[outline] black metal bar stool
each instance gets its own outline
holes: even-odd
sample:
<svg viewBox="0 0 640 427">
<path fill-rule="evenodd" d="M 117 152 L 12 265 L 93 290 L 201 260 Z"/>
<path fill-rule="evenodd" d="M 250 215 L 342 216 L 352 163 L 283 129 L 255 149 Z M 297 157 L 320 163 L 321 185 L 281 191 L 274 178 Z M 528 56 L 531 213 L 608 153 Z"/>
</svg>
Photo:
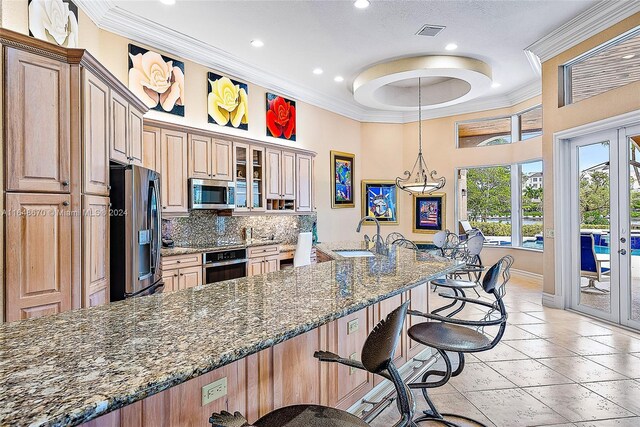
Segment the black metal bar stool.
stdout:
<svg viewBox="0 0 640 427">
<path fill-rule="evenodd" d="M 393 427 L 407 427 L 411 425 L 415 407 L 412 393 L 402 379 L 393 361 L 396 346 L 401 334 L 409 303 L 407 301 L 388 315 L 385 320 L 380 321 L 369 335 L 363 346 L 361 357 L 362 362 L 342 358 L 334 353 L 319 351 L 313 355 L 321 361 L 334 362 L 380 375 L 393 383 L 397 393 L 397 403 L 401 418 Z M 294 405 L 278 409 L 267 414 L 254 423 L 254 427 L 368 427 L 369 425 L 356 416 L 344 411 L 329 407 L 317 405 Z M 238 411 L 234 414 L 224 411 L 220 413 L 213 413 L 210 419 L 211 427 L 244 427 L 251 426 Z"/>
<path fill-rule="evenodd" d="M 478 321 L 465 320 L 424 313 L 412 310 L 407 311 L 411 315 L 423 317 L 433 321 L 420 323 L 409 328 L 408 335 L 415 341 L 437 350 L 445 363 L 445 370 L 430 370 L 424 373 L 420 382 L 411 383 L 407 385 L 412 389 L 420 389 L 429 407 L 422 416 L 415 419 L 414 424 L 423 421 L 436 421 L 452 427 L 459 425 L 444 418 L 448 416 L 468 420 L 480 425 L 485 426 L 476 420 L 456 414 L 444 413 L 439 412 L 427 393 L 427 389 L 439 387 L 447 383 L 451 378 L 461 374 L 465 365 L 464 354 L 480 352 L 493 349 L 502 338 L 506 327 L 507 314 L 503 299 L 505 288 L 510 276 L 508 272 L 514 260 L 510 255 L 502 258 L 486 272 L 482 284 L 484 291 L 495 298 L 495 302 L 489 302 L 453 295 L 442 295 L 443 297 L 467 303 L 479 305 L 489 309 L 483 319 Z M 499 330 L 492 339 L 484 333 L 484 327 L 499 326 Z M 458 367 L 454 371 L 448 352 L 457 353 L 459 361 Z M 442 377 L 436 381 L 428 381 L 430 376 Z M 502 283 L 498 285 L 501 270 L 503 279 Z"/>
</svg>

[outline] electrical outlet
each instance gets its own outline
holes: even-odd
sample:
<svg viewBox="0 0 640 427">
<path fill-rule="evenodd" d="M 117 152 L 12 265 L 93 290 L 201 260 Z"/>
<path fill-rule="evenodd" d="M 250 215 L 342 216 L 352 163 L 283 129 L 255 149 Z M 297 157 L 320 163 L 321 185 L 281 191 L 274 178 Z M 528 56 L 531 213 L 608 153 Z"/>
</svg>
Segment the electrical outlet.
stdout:
<svg viewBox="0 0 640 427">
<path fill-rule="evenodd" d="M 206 405 L 226 395 L 227 395 L 227 376 L 202 387 L 202 406 Z"/>
<path fill-rule="evenodd" d="M 350 335 L 353 333 L 357 332 L 359 328 L 359 319 L 355 319 L 348 322 L 347 327 L 347 334 Z"/>
<path fill-rule="evenodd" d="M 555 236 L 555 234 L 554 229 L 550 228 L 546 229 L 546 236 L 544 237 L 550 238 L 554 238 Z"/>
<path fill-rule="evenodd" d="M 353 375 L 357 369 L 358 368 L 353 367 L 349 367 L 349 375 Z M 350 360 L 357 360 L 357 353 L 352 353 L 349 357 Z"/>
</svg>

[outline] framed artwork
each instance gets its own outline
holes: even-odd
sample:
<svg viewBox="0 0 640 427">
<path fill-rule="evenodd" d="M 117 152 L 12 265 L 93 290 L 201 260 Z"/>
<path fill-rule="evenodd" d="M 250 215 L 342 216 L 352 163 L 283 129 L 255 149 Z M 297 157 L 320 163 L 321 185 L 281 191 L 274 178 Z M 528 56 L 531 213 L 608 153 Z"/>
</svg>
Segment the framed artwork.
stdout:
<svg viewBox="0 0 640 427">
<path fill-rule="evenodd" d="M 208 72 L 208 91 L 207 100 L 208 122 L 244 130 L 248 130 L 248 85 L 218 74 Z"/>
<path fill-rule="evenodd" d="M 28 15 L 29 35 L 33 37 L 53 43 L 68 48 L 76 48 L 78 45 L 78 7 L 71 0 L 28 0 Z"/>
<path fill-rule="evenodd" d="M 370 216 L 374 217 L 382 224 L 398 224 L 398 214 L 397 189 L 395 181 L 362 180 L 361 196 L 362 200 L 362 216 Z M 368 225 L 373 224 L 370 222 L 364 222 Z"/>
<path fill-rule="evenodd" d="M 129 43 L 129 61 L 128 88 L 151 109 L 184 117 L 184 88 L 185 82 L 184 63 L 138 46 Z"/>
<path fill-rule="evenodd" d="M 414 195 L 413 200 L 413 232 L 418 233 L 435 233 L 445 229 L 446 207 L 446 194 L 442 193 L 436 193 L 429 195 Z"/>
<path fill-rule="evenodd" d="M 332 197 L 332 208 L 351 208 L 355 207 L 354 190 L 354 173 L 355 155 L 349 153 L 334 151 L 330 151 L 330 160 L 332 181 L 331 193 Z"/>
<path fill-rule="evenodd" d="M 271 137 L 283 139 L 291 141 L 296 141 L 296 114 L 295 101 L 290 100 L 278 95 L 267 92 L 266 95 L 266 134 Z"/>
</svg>

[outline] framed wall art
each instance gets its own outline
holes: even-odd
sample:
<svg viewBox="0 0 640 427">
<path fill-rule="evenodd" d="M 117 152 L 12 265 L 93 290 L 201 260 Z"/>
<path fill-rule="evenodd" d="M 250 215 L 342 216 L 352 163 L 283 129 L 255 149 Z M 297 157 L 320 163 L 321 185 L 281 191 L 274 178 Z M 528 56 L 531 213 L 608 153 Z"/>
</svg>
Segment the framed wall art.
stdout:
<svg viewBox="0 0 640 427">
<path fill-rule="evenodd" d="M 28 0 L 28 19 L 29 35 L 33 37 L 53 43 L 63 47 L 72 48 L 78 47 L 78 7 L 71 0 Z"/>
<path fill-rule="evenodd" d="M 351 208 L 355 207 L 354 189 L 354 175 L 355 155 L 349 153 L 334 151 L 330 151 L 331 178 L 332 176 L 331 185 L 332 208 Z"/>
<path fill-rule="evenodd" d="M 129 77 L 128 88 L 151 109 L 184 117 L 184 88 L 185 82 L 184 63 L 138 46 L 129 43 Z"/>
<path fill-rule="evenodd" d="M 248 85 L 221 75 L 210 72 L 208 72 L 208 84 L 207 101 L 208 123 L 214 123 L 223 126 L 231 127 L 244 130 L 248 130 Z"/>
<path fill-rule="evenodd" d="M 413 200 L 413 232 L 418 233 L 435 233 L 445 229 L 446 207 L 446 194 L 442 193 L 436 193 L 429 195 L 414 195 Z"/>
<path fill-rule="evenodd" d="M 397 189 L 395 181 L 362 180 L 361 192 L 362 204 L 362 216 L 371 216 L 375 218 L 382 224 L 398 224 L 398 214 Z M 372 224 L 372 222 L 365 222 L 365 224 Z"/>
<path fill-rule="evenodd" d="M 266 95 L 266 135 L 272 137 L 292 141 L 296 141 L 296 102 L 277 95 L 267 92 Z"/>
</svg>

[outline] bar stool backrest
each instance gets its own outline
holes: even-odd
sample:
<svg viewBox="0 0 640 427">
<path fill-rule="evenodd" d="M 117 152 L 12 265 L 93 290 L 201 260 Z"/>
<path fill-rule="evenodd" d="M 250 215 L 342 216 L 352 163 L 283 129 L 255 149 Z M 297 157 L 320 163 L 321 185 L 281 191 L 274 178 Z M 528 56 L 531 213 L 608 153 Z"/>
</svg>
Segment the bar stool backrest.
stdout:
<svg viewBox="0 0 640 427">
<path fill-rule="evenodd" d="M 392 245 L 414 250 L 418 250 L 418 248 L 416 244 L 412 241 L 404 238 L 400 239 L 398 239 L 392 242 Z"/>
<path fill-rule="evenodd" d="M 478 256 L 481 252 L 483 248 L 484 240 L 484 236 L 477 234 L 467 240 L 467 248 L 469 256 Z"/>
<path fill-rule="evenodd" d="M 433 239 L 433 243 L 437 248 L 441 249 L 445 246 L 447 239 L 448 234 L 448 230 L 441 230 L 434 234 Z"/>
</svg>

